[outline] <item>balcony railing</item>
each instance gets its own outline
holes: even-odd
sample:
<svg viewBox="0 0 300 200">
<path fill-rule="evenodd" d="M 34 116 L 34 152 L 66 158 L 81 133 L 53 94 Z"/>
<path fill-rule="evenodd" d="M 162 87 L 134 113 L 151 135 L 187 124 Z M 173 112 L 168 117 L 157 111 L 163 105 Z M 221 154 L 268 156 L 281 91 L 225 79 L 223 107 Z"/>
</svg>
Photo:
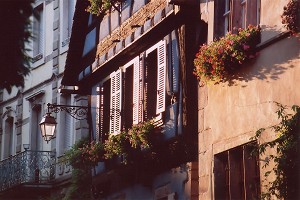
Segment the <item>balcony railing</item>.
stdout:
<svg viewBox="0 0 300 200">
<path fill-rule="evenodd" d="M 13 156 L 8 158 L 0 162 L 0 192 L 4 191 L 13 187 L 23 184 L 34 184 L 32 185 L 41 184 L 48 184 L 51 180 L 55 178 L 55 166 L 56 156 L 55 152 L 47 151 L 25 151 Z"/>
</svg>

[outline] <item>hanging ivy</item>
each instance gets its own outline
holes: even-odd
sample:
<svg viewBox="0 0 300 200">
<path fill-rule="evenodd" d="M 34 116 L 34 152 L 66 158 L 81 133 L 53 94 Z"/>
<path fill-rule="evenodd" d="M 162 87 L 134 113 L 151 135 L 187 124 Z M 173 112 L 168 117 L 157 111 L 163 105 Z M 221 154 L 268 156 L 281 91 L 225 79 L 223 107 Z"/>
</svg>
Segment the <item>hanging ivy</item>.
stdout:
<svg viewBox="0 0 300 200">
<path fill-rule="evenodd" d="M 272 141 L 259 144 L 257 149 L 253 153 L 258 154 L 263 157 L 267 150 L 274 149 L 276 150 L 276 154 L 269 155 L 262 167 L 267 167 L 272 162 L 274 162 L 274 167 L 270 170 L 266 171 L 264 175 L 266 179 L 273 173 L 275 174 L 275 181 L 268 181 L 265 185 L 267 191 L 262 194 L 262 199 L 271 199 L 275 196 L 280 199 L 299 199 L 298 193 L 299 185 L 299 150 L 300 116 L 300 107 L 295 105 L 291 107 L 292 114 L 289 109 L 290 108 L 279 103 L 277 103 L 278 109 L 276 112 L 280 120 L 279 124 L 269 127 L 273 130 L 276 135 L 276 139 Z M 262 128 L 256 132 L 255 136 L 250 139 L 252 140 L 258 140 L 266 129 Z"/>
</svg>

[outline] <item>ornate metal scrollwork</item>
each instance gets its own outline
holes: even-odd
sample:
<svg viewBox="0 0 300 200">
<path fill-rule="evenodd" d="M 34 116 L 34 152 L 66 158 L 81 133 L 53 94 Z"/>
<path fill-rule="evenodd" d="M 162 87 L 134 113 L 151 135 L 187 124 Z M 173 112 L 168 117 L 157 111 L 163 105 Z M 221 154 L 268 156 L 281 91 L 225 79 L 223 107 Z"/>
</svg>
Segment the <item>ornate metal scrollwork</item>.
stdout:
<svg viewBox="0 0 300 200">
<path fill-rule="evenodd" d="M 47 107 L 48 105 L 48 111 L 51 112 L 57 113 L 61 111 L 64 111 L 71 115 L 74 118 L 78 120 L 82 120 L 87 119 L 88 112 L 89 110 L 87 106 L 75 106 L 65 105 L 49 104 L 48 102 Z"/>
<path fill-rule="evenodd" d="M 15 186 L 23 184 L 38 184 L 42 183 L 43 184 L 48 183 L 55 178 L 55 174 L 56 160 L 55 152 L 47 151 L 25 151 L 13 156 L 12 156 L 0 162 L 0 192 L 7 190 Z"/>
</svg>

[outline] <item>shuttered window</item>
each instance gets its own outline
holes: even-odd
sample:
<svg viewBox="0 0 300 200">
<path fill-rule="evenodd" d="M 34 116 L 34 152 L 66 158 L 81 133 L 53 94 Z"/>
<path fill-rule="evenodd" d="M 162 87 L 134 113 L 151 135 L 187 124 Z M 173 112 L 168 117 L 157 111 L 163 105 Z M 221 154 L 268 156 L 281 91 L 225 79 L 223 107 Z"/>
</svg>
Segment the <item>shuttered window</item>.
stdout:
<svg viewBox="0 0 300 200">
<path fill-rule="evenodd" d="M 111 86 L 111 82 L 109 78 L 107 81 L 103 82 L 99 88 L 99 99 L 98 104 L 99 108 L 98 112 L 100 113 L 98 114 L 99 120 L 99 124 L 97 125 L 99 128 L 99 141 L 104 142 L 108 138 L 108 134 L 110 130 L 110 123 L 111 119 L 110 114 L 111 116 L 110 107 L 110 98 L 111 94 L 110 90 Z"/>
<path fill-rule="evenodd" d="M 158 114 L 164 111 L 165 111 L 165 100 L 166 94 L 165 90 L 166 80 L 166 43 L 167 42 L 163 41 L 158 44 L 157 58 L 158 56 L 157 65 L 157 97 L 156 114 Z"/>
<path fill-rule="evenodd" d="M 165 111 L 166 87 L 166 55 L 166 41 L 161 41 L 123 66 L 116 71 L 111 73 L 107 78 L 100 83 L 96 92 L 98 93 L 97 102 L 96 120 L 98 121 L 96 125 L 96 139 L 103 142 L 107 138 L 107 134 L 118 134 L 123 128 L 127 129 L 131 128 L 133 124 L 137 124 L 145 120 L 154 118 L 158 119 L 157 116 L 161 117 L 161 113 Z M 178 90 L 177 86 L 175 86 L 174 90 Z"/>
<path fill-rule="evenodd" d="M 134 73 L 133 98 L 133 124 L 137 124 L 142 121 L 143 113 L 142 101 L 143 99 L 143 85 L 144 59 L 143 55 L 139 58 L 138 56 L 135 60 L 134 58 L 134 63 L 133 65 L 134 69 Z"/>
<path fill-rule="evenodd" d="M 146 55 L 145 78 L 145 95 L 144 99 L 145 103 L 145 118 L 150 119 L 155 117 L 159 114 L 165 111 L 165 106 L 166 90 L 165 92 L 166 82 L 166 41 L 162 40 L 154 46 L 146 51 Z"/>
<path fill-rule="evenodd" d="M 215 199 L 229 199 L 227 200 L 236 199 L 259 199 L 260 189 L 259 173 L 258 158 L 250 156 L 253 149 L 253 144 L 246 144 L 221 153 L 216 155 L 214 159 L 214 171 Z"/>
<path fill-rule="evenodd" d="M 72 127 L 73 127 L 72 124 L 72 116 L 65 112 L 64 111 L 65 123 L 65 130 L 63 134 L 63 141 L 64 146 L 63 148 L 67 150 L 68 149 L 72 146 L 72 132 L 73 134 Z M 72 105 L 71 100 L 71 96 L 67 96 L 66 99 L 66 103 L 64 104 L 68 105 Z"/>
<path fill-rule="evenodd" d="M 111 108 L 110 132 L 112 134 L 116 134 L 120 132 L 121 128 L 121 112 L 122 104 L 121 106 L 122 100 L 122 73 L 121 69 L 120 69 L 115 72 L 112 73 L 110 77 L 111 79 L 111 102 L 110 104 Z"/>
</svg>

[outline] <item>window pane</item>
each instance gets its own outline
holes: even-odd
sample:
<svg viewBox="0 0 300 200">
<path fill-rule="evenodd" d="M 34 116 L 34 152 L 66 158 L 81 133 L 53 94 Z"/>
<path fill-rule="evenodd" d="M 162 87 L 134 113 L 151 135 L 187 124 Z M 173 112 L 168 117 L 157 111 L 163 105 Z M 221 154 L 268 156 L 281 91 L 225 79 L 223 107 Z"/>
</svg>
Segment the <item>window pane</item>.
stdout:
<svg viewBox="0 0 300 200">
<path fill-rule="evenodd" d="M 146 119 L 150 119 L 156 116 L 156 109 L 157 81 L 157 49 L 156 49 L 147 55 L 146 59 L 146 63 L 145 86 L 145 117 Z"/>
<path fill-rule="evenodd" d="M 132 127 L 133 119 L 133 65 L 130 65 L 132 66 L 126 68 L 125 77 L 124 77 L 126 81 L 124 83 L 125 92 L 124 93 L 124 103 L 123 107 L 124 113 L 124 124 L 126 129 L 130 128 Z"/>
<path fill-rule="evenodd" d="M 216 200 L 220 199 L 228 199 L 229 195 L 228 196 L 229 186 L 229 180 L 228 176 L 229 172 L 227 153 L 228 154 L 226 151 L 215 156 L 214 163 L 214 174 L 215 190 L 214 188 L 215 194 L 215 198 Z"/>
<path fill-rule="evenodd" d="M 83 52 L 83 56 L 87 55 L 92 49 L 96 47 L 96 29 L 95 27 L 92 31 L 87 34 L 85 41 Z"/>
<path fill-rule="evenodd" d="M 42 4 L 36 8 L 35 7 L 35 11 L 36 15 L 34 15 L 33 28 L 33 56 L 35 56 L 43 52 L 43 46 L 44 36 L 43 38 L 44 33 L 43 20 L 44 16 L 43 11 L 43 4 Z"/>
</svg>

